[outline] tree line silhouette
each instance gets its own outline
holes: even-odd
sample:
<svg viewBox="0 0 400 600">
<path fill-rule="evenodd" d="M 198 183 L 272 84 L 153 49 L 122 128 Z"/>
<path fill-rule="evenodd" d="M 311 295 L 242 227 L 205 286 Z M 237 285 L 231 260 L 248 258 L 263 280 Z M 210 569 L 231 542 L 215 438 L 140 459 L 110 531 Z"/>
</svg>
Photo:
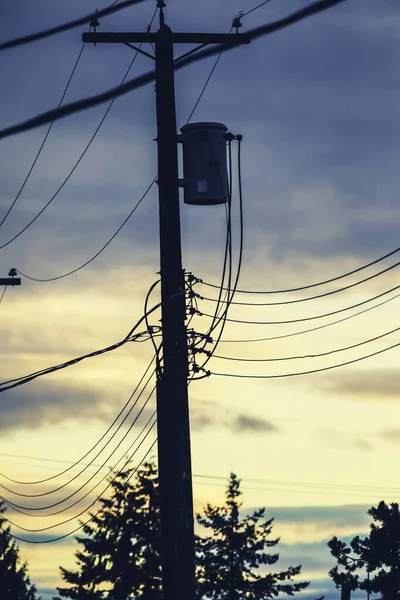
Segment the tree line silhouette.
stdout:
<svg viewBox="0 0 400 600">
<path fill-rule="evenodd" d="M 108 498 L 100 498 L 101 510 L 82 528 L 84 535 L 75 537 L 79 547 L 75 553 L 76 569 L 59 568 L 64 585 L 56 589 L 59 595 L 52 600 L 67 598 L 74 600 L 162 600 L 158 475 L 155 463 L 150 460 L 137 470 L 127 469 L 112 478 L 112 495 Z M 301 564 L 281 571 L 274 569 L 280 554 L 274 551 L 280 539 L 271 537 L 274 518 L 266 519 L 264 507 L 249 514 L 241 512 L 241 493 L 239 477 L 231 473 L 225 493 L 225 503 L 221 506 L 206 505 L 201 514 L 196 515 L 197 526 L 196 543 L 196 577 L 198 598 L 214 600 L 260 600 L 273 598 L 281 594 L 292 596 L 306 589 L 310 582 L 296 580 L 301 573 Z M 382 501 L 377 508 L 372 507 L 367 513 L 373 518 L 369 535 L 364 538 L 356 535 L 348 544 L 334 537 L 327 543 L 332 555 L 336 560 L 336 566 L 328 572 L 337 588 L 380 593 L 384 600 L 400 600 L 400 516 L 398 503 L 387 505 Z M 0 600 L 41 600 L 27 573 L 27 565 L 20 560 L 19 549 L 4 518 L 5 505 L 0 502 Z M 363 580 L 358 573 L 361 569 L 368 572 Z"/>
</svg>

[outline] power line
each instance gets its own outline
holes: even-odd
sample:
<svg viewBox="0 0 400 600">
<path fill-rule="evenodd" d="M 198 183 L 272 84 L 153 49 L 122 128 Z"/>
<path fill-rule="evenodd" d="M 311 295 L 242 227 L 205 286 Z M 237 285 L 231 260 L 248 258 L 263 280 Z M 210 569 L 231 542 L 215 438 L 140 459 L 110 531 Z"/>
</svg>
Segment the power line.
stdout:
<svg viewBox="0 0 400 600">
<path fill-rule="evenodd" d="M 80 525 L 73 530 L 68 533 L 49 540 L 31 540 L 10 534 L 12 537 L 18 541 L 34 544 L 38 544 L 53 543 L 62 539 L 64 539 L 75 533 L 84 527 L 103 511 L 105 507 L 103 507 L 94 514 L 87 520 L 85 522 L 81 522 Z M 157 442 L 157 438 L 156 438 L 142 459 L 137 466 L 132 472 L 126 481 L 128 482 L 131 478 L 137 471 L 146 459 L 150 453 Z M 156 421 L 154 422 L 144 438 L 141 443 L 142 444 L 144 440 L 150 432 L 155 425 Z M 89 508 L 95 504 L 99 500 L 101 496 L 99 496 L 93 503 Z M 118 474 L 114 478 L 109 484 L 108 487 L 110 487 L 111 483 L 115 480 Z M 123 469 L 124 469 L 129 462 L 128 460 Z M 2 518 L 9 522 L 5 517 Z"/>
<path fill-rule="evenodd" d="M 37 517 L 48 517 L 57 515 L 67 511 L 81 502 L 88 496 L 108 477 L 107 473 L 95 484 L 93 488 L 88 491 L 81 497 L 68 506 L 46 515 L 40 515 L 23 512 L 26 510 L 35 511 L 41 511 L 50 509 L 65 503 L 68 500 L 80 492 L 98 473 L 105 465 L 108 460 L 114 455 L 132 430 L 137 421 L 153 395 L 155 390 L 154 386 L 140 410 L 122 438 L 117 445 L 104 462 L 90 478 L 76 490 L 64 498 L 56 502 L 40 507 L 28 507 L 17 504 L 1 496 L 4 502 L 19 512 L 28 516 Z M 126 453 L 130 451 L 153 417 L 153 413 L 147 423 L 131 445 L 123 454 L 111 470 L 115 471 L 117 466 L 123 459 Z M 150 377 L 139 395 L 140 398 L 147 386 L 151 378 Z M 72 520 L 82 515 L 88 509 L 86 509 L 71 519 Z"/>
<path fill-rule="evenodd" d="M 300 489 L 296 488 L 286 489 L 278 487 L 271 487 L 270 483 L 268 487 L 252 486 L 244 485 L 245 489 L 253 491 L 261 491 L 273 493 L 281 493 L 300 494 L 334 496 L 362 498 L 366 498 L 368 492 L 360 493 L 352 491 L 346 492 L 342 492 L 331 489 L 324 491 L 316 489 Z M 215 487 L 222 487 L 226 488 L 226 484 L 206 482 L 196 482 L 197 485 L 203 485 Z M 375 494 L 375 496 L 381 498 L 380 492 L 369 492 L 369 494 Z M 398 499 L 398 494 L 393 496 L 389 496 L 389 498 Z M 384 496 L 388 498 L 387 494 Z"/>
<path fill-rule="evenodd" d="M 115 3 L 107 8 L 100 10 L 70 22 L 39 32 L 17 38 L 0 44 L 0 51 L 6 50 L 27 44 L 67 31 L 81 26 L 86 24 L 92 20 L 115 13 L 128 7 L 143 2 L 143 0 L 123 0 L 117 7 Z"/>
<path fill-rule="evenodd" d="M 29 228 L 45 211 L 59 194 L 71 177 L 81 162 L 98 133 L 109 113 L 116 99 L 116 95 L 109 104 L 104 114 L 94 132 L 74 165 L 56 191 L 38 213 L 29 221 L 27 225 L 9 240 L 0 246 L 0 250 L 4 248 L 13 242 Z M 116 236 L 130 218 L 147 194 L 154 182 L 154 180 L 137 204 L 115 233 L 109 240 L 94 256 L 81 266 L 63 275 L 53 278 L 41 279 L 29 278 L 37 281 L 52 281 L 66 277 L 80 270 L 97 258 Z M 39 152 L 17 197 L 10 209 L 11 210 L 29 177 L 54 122 L 53 120 L 49 128 Z M 122 86 L 135 62 L 138 55 L 139 51 L 137 50 L 121 82 L 120 86 Z M 150 30 L 158 9 L 156 9 L 148 26 L 147 29 Z M 59 104 L 60 107 L 66 92 L 66 90 Z M 139 48 L 144 45 L 140 44 Z"/>
<path fill-rule="evenodd" d="M 264 375 L 250 375 L 230 373 L 225 373 L 211 372 L 210 375 L 213 375 L 225 377 L 241 378 L 256 379 L 273 379 L 291 377 L 313 374 L 330 370 L 356 363 L 384 353 L 399 346 L 400 346 L 400 341 L 398 343 L 370 354 L 361 357 L 337 364 L 321 368 L 305 371 L 282 374 Z"/>
<path fill-rule="evenodd" d="M 146 319 L 146 315 L 143 315 L 137 322 L 124 339 L 107 347 L 78 357 L 57 365 L 40 370 L 22 377 L 0 382 L 0 393 L 27 383 L 37 378 L 57 371 L 78 363 L 88 358 L 94 357 L 114 350 L 119 348 L 130 341 L 134 341 L 139 337 L 143 335 L 143 333 L 139 333 L 134 336 L 132 335 L 142 322 Z M 162 303 L 158 303 L 149 310 L 148 314 L 152 313 L 160 307 Z M 175 296 L 171 296 L 168 300 L 172 299 Z"/>
<path fill-rule="evenodd" d="M 251 306 L 278 306 L 304 302 L 321 298 L 333 295 L 337 293 L 351 289 L 376 278 L 392 270 L 400 265 L 400 260 L 394 264 L 382 270 L 375 274 L 343 287 L 320 294 L 304 298 L 267 303 L 259 303 L 234 301 L 230 304 L 236 305 Z M 238 293 L 252 293 L 256 294 L 278 293 L 274 291 L 266 292 L 258 292 L 238 291 Z M 207 301 L 216 302 L 217 300 L 213 298 L 204 297 L 199 295 L 199 298 Z M 199 283 L 205 283 L 200 279 L 196 278 Z M 346 274 L 340 277 L 345 277 L 349 274 Z M 204 285 L 212 285 L 206 283 Z M 293 290 L 285 290 L 288 291 L 295 291 Z"/>
<path fill-rule="evenodd" d="M 221 340 L 221 343 L 241 343 L 260 342 L 286 338 L 304 334 L 312 332 L 328 327 L 344 322 L 365 313 L 375 309 L 388 303 L 400 297 L 400 294 L 396 294 L 396 295 L 371 307 L 364 309 L 346 317 L 316 327 L 298 331 L 287 334 L 280 335 L 261 338 L 249 339 L 233 340 L 229 339 L 225 340 Z"/>
<path fill-rule="evenodd" d="M 26 185 L 35 166 L 40 156 L 46 142 L 48 138 L 52 128 L 55 121 L 51 121 L 43 140 L 37 152 L 30 168 L 23 182 L 12 203 L 5 214 L 0 223 L 0 228 L 7 218 L 17 202 Z M 81 58 L 86 44 L 82 44 L 81 48 L 65 87 L 58 105 L 58 109 L 62 104 L 63 102 Z"/>
<path fill-rule="evenodd" d="M 239 16 L 242 18 L 246 16 L 259 9 L 271 1 L 269 0 L 265 0 L 265 1 L 244 13 L 240 13 Z"/>
<path fill-rule="evenodd" d="M 76 461 L 67 468 L 55 475 L 38 480 L 32 481 L 22 481 L 11 478 L 0 471 L 0 476 L 7 480 L 20 485 L 37 485 L 42 483 L 46 483 L 59 477 L 65 474 L 82 463 L 88 456 L 103 440 L 120 418 L 127 408 L 143 381 L 151 367 L 154 361 L 154 357 L 153 357 L 134 390 L 120 411 L 111 424 L 94 445 L 83 455 Z M 94 459 L 88 463 L 84 464 L 85 467 L 95 466 Z M 110 439 L 107 444 L 111 441 Z M 58 461 L 53 461 L 54 462 L 60 462 Z"/>
<path fill-rule="evenodd" d="M 307 482 L 287 480 L 274 480 L 262 478 L 241 477 L 241 482 L 260 483 L 270 485 L 280 485 L 284 486 L 288 485 L 304 487 L 334 489 L 350 489 L 360 491 L 366 491 L 400 493 L 400 489 L 392 486 L 380 486 L 356 485 L 340 483 L 313 482 L 305 481 Z M 41 461 L 46 462 L 51 462 L 73 464 L 72 461 L 68 461 L 59 459 L 53 459 L 46 457 L 38 457 L 30 455 L 10 454 L 0 453 L 0 456 L 5 456 L 15 458 Z M 200 479 L 204 479 L 217 480 L 227 482 L 229 476 L 217 475 L 209 475 L 202 473 L 193 473 L 193 478 Z M 111 470 L 113 467 L 107 467 Z"/>
<path fill-rule="evenodd" d="M 222 325 L 218 335 L 217 339 L 213 348 L 206 359 L 201 366 L 199 370 L 204 371 L 206 364 L 210 361 L 220 342 L 227 320 L 228 311 L 230 307 L 238 285 L 243 259 L 244 231 L 243 196 L 241 166 L 241 148 L 242 136 L 237 136 L 238 142 L 237 166 L 238 172 L 239 206 L 240 228 L 239 226 L 240 234 L 238 264 L 236 276 L 231 292 L 227 294 L 226 307 L 221 317 L 214 327 L 215 328 L 222 320 Z M 232 271 L 232 240 L 231 217 L 232 189 L 233 185 L 232 178 L 232 161 L 231 140 L 229 140 L 228 148 L 230 188 L 229 201 L 229 209 L 228 213 L 229 217 L 228 223 L 229 241 L 230 242 L 229 249 L 230 258 L 229 281 L 228 287 L 229 291 Z M 213 329 L 211 327 L 206 335 L 208 336 L 212 333 Z M 219 297 L 221 298 L 222 294 L 223 278 Z M 203 349 L 205 348 L 205 343 Z"/>
<path fill-rule="evenodd" d="M 123 228 L 146 197 L 156 180 L 155 177 L 134 207 L 115 232 L 101 248 L 89 259 L 79 266 L 63 274 L 48 278 L 37 278 L 24 273 L 17 269 L 18 274 L 30 280 L 37 282 L 47 282 L 56 281 L 67 277 L 81 270 L 87 266 L 97 258 L 111 243 Z"/>
<path fill-rule="evenodd" d="M 305 322 L 327 317 L 342 313 L 366 304 L 372 301 L 382 297 L 400 288 L 400 285 L 394 287 L 368 299 L 349 306 L 322 314 L 309 317 L 278 321 L 253 321 L 227 318 L 227 321 L 240 324 L 255 325 L 274 325 L 289 324 L 301 322 Z M 205 313 L 201 314 L 212 319 L 212 315 Z"/>
<path fill-rule="evenodd" d="M 322 487 L 330 489 L 351 489 L 359 491 L 378 491 L 376 492 L 388 491 L 394 493 L 400 493 L 400 488 L 380 486 L 373 486 L 341 484 L 336 484 L 321 482 L 318 483 L 314 482 L 305 482 L 281 480 L 273 480 L 262 478 L 247 478 L 240 479 L 250 482 L 276 485 L 288 485 L 306 487 Z M 221 480 L 227 481 L 229 477 L 225 477 L 216 475 L 194 474 L 193 477 L 199 478 Z"/>
<path fill-rule="evenodd" d="M 0 299 L 0 306 L 2 302 L 6 292 L 8 286 L 4 286 Z"/>
<path fill-rule="evenodd" d="M 153 81 L 155 77 L 155 71 L 150 71 L 132 80 L 117 88 L 110 89 L 105 92 L 86 98 L 40 114 L 32 118 L 13 126 L 0 130 L 0 139 L 30 130 L 55 120 L 59 120 L 77 112 L 93 107 L 110 100 L 115 96 L 120 96 L 137 89 Z M 257 39 L 261 37 L 278 31 L 341 3 L 347 0 L 320 0 L 305 8 L 277 21 L 262 26 L 249 31 L 246 35 L 249 39 Z M 179 70 L 194 62 L 231 50 L 237 46 L 232 33 L 232 45 L 220 45 L 200 51 L 195 55 L 191 55 L 178 61 L 174 65 L 174 70 Z"/>
<path fill-rule="evenodd" d="M 85 466 L 68 481 L 51 490 L 37 494 L 31 494 L 21 493 L 11 489 L 0 483 L 0 487 L 7 491 L 7 492 L 17 496 L 31 498 L 37 498 L 47 496 L 55 493 L 68 486 L 87 470 L 88 466 L 92 465 L 95 460 L 99 457 L 121 429 L 125 422 L 136 406 L 154 373 L 154 370 L 150 375 L 144 386 L 134 402 L 110 438 L 95 456 L 89 464 L 90 465 Z M 135 395 L 139 388 L 153 361 L 153 359 L 144 375 L 131 394 L 126 405 L 127 406 Z M 110 457 L 108 457 L 104 463 L 99 467 L 95 474 L 80 488 L 73 493 L 72 496 L 77 493 L 90 482 L 96 474 L 105 466 Z M 134 421 L 133 425 L 135 424 L 141 412 L 140 410 Z M 56 504 L 59 504 L 70 498 L 70 496 Z M 118 444 L 111 456 L 119 446 Z M 36 510 L 43 510 L 43 508 L 37 508 Z M 53 506 L 45 507 L 46 508 L 51 508 Z M 89 453 L 94 449 L 92 447 Z M 45 481 L 49 481 L 48 477 Z"/>
<path fill-rule="evenodd" d="M 80 266 L 59 276 L 48 278 L 41 278 L 33 277 L 16 269 L 20 275 L 30 280 L 38 282 L 46 282 L 55 281 L 69 276 L 88 266 L 92 262 L 102 253 L 115 238 L 147 195 L 151 188 L 157 180 L 157 175 L 146 190 L 137 204 L 110 239 L 106 242 L 100 250 L 87 261 Z M 64 185 L 80 162 L 90 145 L 105 119 L 113 104 L 116 98 L 114 97 L 109 106 L 103 118 L 78 161 L 62 185 Z M 216 67 L 220 57 L 219 55 L 208 77 L 189 117 L 186 123 L 189 123 L 195 111 L 201 100 L 207 86 Z M 121 83 L 123 84 L 138 54 L 137 51 Z M 147 28 L 150 31 L 157 12 L 156 8 Z M 55 197 L 61 189 L 60 187 L 44 208 L 43 211 Z M 29 223 L 27 227 L 31 225 L 42 213 L 39 213 L 34 220 Z M 17 236 L 10 240 L 7 244 L 12 242 Z M 25 229 L 18 234 L 19 235 L 27 229 Z M 144 44 L 140 43 L 139 48 Z"/>
<path fill-rule="evenodd" d="M 400 326 L 396 328 L 372 338 L 370 338 L 361 342 L 347 346 L 320 353 L 316 353 L 297 356 L 293 356 L 269 358 L 252 358 L 230 357 L 213 354 L 214 358 L 232 361 L 243 362 L 272 362 L 313 358 L 331 355 L 340 352 L 347 351 L 386 337 L 400 330 Z"/>
</svg>

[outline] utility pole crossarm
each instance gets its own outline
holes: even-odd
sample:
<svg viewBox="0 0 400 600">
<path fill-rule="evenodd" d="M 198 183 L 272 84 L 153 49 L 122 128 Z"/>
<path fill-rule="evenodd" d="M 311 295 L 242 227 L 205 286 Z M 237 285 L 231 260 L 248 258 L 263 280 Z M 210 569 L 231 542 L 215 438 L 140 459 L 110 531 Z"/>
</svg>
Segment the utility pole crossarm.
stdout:
<svg viewBox="0 0 400 600">
<path fill-rule="evenodd" d="M 14 277 L 10 277 L 8 278 L 0 278 L 0 286 L 20 286 L 21 284 L 21 278 Z"/>
<path fill-rule="evenodd" d="M 250 44 L 251 40 L 250 36 L 243 34 L 230 33 L 232 34 L 221 33 L 172 33 L 173 43 L 190 44 L 216 44 L 233 45 Z M 157 39 L 157 33 L 133 32 L 125 32 L 117 33 L 109 32 L 97 33 L 85 33 L 81 36 L 84 43 L 155 43 Z"/>
</svg>

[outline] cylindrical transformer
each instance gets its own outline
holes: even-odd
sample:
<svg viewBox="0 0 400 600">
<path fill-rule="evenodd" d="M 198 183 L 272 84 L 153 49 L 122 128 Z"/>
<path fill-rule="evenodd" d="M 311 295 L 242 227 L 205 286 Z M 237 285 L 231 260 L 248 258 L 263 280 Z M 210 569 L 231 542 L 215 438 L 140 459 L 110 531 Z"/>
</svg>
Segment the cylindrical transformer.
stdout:
<svg viewBox="0 0 400 600">
<path fill-rule="evenodd" d="M 216 122 L 189 123 L 181 128 L 182 135 L 180 137 L 183 147 L 183 179 L 181 183 L 184 190 L 184 203 L 194 205 L 213 205 L 226 203 L 228 196 L 228 183 L 226 138 L 227 128 L 224 124 Z"/>
</svg>

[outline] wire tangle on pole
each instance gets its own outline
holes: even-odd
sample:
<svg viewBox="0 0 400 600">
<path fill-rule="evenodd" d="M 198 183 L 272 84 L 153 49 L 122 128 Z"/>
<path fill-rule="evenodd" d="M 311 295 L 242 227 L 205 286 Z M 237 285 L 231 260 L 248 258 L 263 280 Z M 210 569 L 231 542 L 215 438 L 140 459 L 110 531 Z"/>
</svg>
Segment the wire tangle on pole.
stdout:
<svg viewBox="0 0 400 600">
<path fill-rule="evenodd" d="M 241 149 L 242 135 L 235 136 L 228 133 L 228 154 L 229 172 L 227 218 L 227 232 L 222 276 L 218 302 L 209 328 L 206 333 L 201 335 L 191 333 L 191 341 L 189 348 L 193 356 L 193 373 L 204 373 L 198 377 L 193 377 L 194 381 L 211 375 L 205 368 L 216 350 L 222 337 L 226 323 L 229 320 L 227 316 L 238 285 L 243 259 L 244 226 L 243 209 L 242 174 L 241 157 Z M 240 225 L 238 259 L 236 274 L 233 278 L 233 257 L 232 234 L 232 201 L 233 179 L 232 148 L 231 144 L 234 139 L 238 141 L 237 161 Z M 195 355 L 201 353 L 205 354 L 206 358 L 200 366 L 196 363 Z M 228 283 L 226 299 L 222 301 L 225 278 L 227 275 Z M 210 336 L 219 326 L 220 328 L 215 341 Z M 207 343 L 214 343 L 212 351 L 206 350 Z M 192 275 L 192 279 L 196 284 L 196 279 Z M 197 313 L 202 316 L 202 312 Z"/>
</svg>

